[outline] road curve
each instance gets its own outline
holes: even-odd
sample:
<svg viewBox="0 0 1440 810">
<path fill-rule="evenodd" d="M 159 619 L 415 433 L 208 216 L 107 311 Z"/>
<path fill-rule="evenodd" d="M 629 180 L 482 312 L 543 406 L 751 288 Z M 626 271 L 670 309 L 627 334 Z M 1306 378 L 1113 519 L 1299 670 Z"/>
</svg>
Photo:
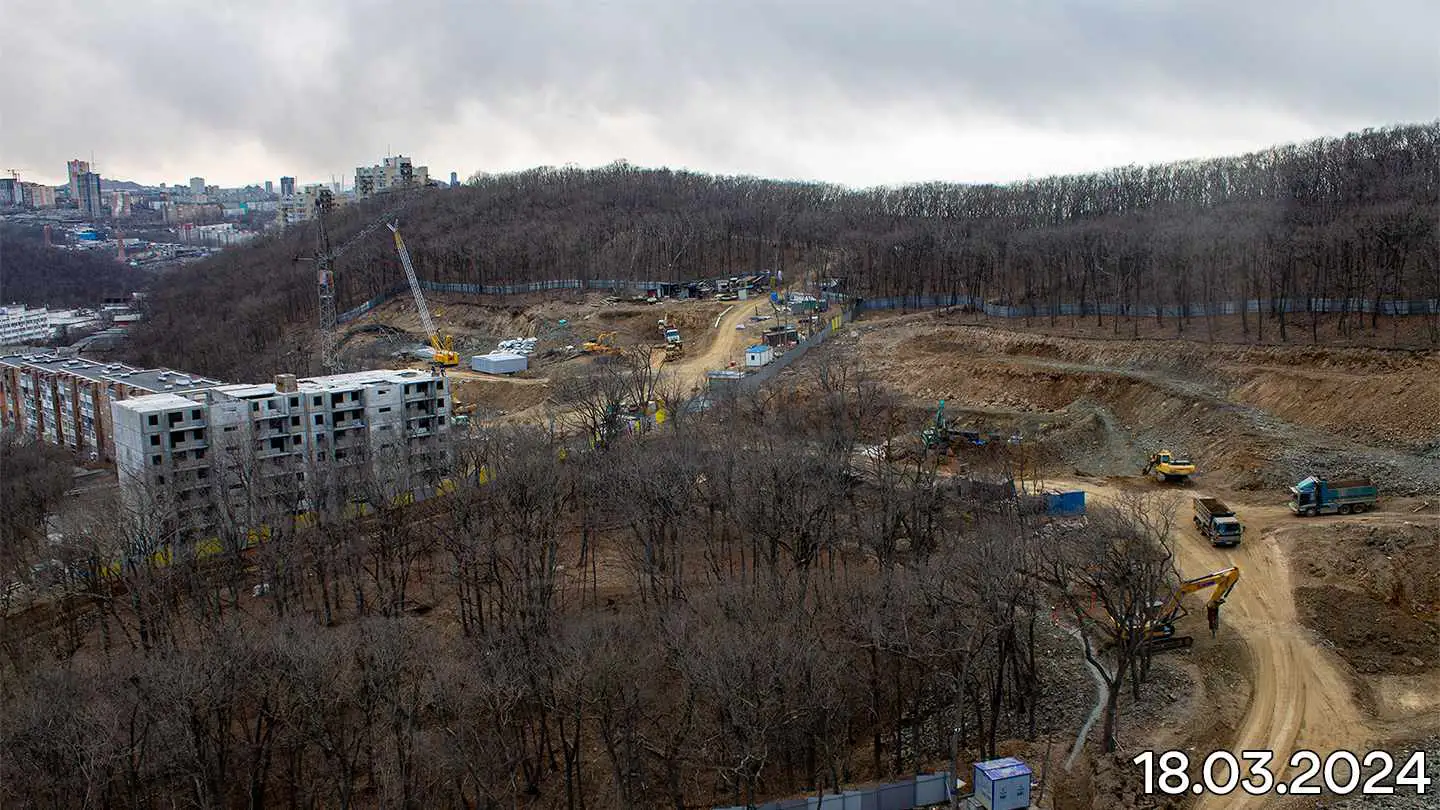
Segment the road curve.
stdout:
<svg viewBox="0 0 1440 810">
<path fill-rule="evenodd" d="M 1251 696 L 1246 712 L 1227 750 L 1239 758 L 1241 751 L 1263 749 L 1275 753 L 1270 768 L 1278 782 L 1294 774 L 1287 764 L 1295 750 L 1311 750 L 1323 757 L 1335 750 L 1364 751 L 1375 735 L 1358 706 L 1339 657 L 1317 645 L 1313 634 L 1301 624 L 1294 601 L 1290 566 L 1274 529 L 1296 519 L 1283 505 L 1245 503 L 1229 496 L 1224 499 L 1242 516 L 1246 525 L 1246 540 L 1233 549 L 1214 548 L 1190 523 L 1191 498 L 1205 494 L 1186 487 L 1175 514 L 1177 561 L 1182 576 L 1190 578 L 1233 565 L 1241 568 L 1241 579 L 1222 609 L 1221 632 L 1235 631 L 1243 637 L 1251 653 Z M 1276 806 L 1277 795 L 1252 796 L 1239 790 L 1227 796 L 1203 795 L 1194 804 L 1196 810 L 1244 810 Z M 1119 490 L 1091 481 L 1070 482 L 1105 501 Z M 1201 762 L 1210 751 L 1191 751 L 1192 762 Z M 1224 781 L 1223 768 L 1214 773 L 1217 781 Z"/>
</svg>

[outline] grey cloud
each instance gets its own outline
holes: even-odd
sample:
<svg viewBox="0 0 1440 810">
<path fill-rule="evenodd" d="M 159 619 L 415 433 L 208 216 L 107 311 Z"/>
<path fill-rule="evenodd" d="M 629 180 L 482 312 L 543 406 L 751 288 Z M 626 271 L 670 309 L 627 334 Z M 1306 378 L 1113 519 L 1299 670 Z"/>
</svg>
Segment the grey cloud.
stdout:
<svg viewBox="0 0 1440 810">
<path fill-rule="evenodd" d="M 996 120 L 1025 130 L 1118 132 L 1162 140 L 1182 125 L 1166 120 L 1165 106 L 1178 102 L 1227 118 L 1260 110 L 1304 123 L 1307 136 L 1437 116 L 1439 5 L 1422 0 L 1364 4 L 1268 0 L 1264 2 L 862 2 L 643 0 L 501 0 L 464 4 L 427 0 L 171 4 L 10 0 L 4 11 L 7 65 L 0 91 L 0 154 L 35 171 L 56 174 L 66 158 L 94 149 L 121 173 L 145 180 L 171 180 L 202 172 L 234 182 L 285 173 L 322 176 L 377 159 L 389 144 L 429 163 L 434 171 L 485 169 L 525 160 L 561 163 L 599 152 L 641 163 L 684 162 L 697 168 L 746 167 L 757 173 L 826 172 L 785 149 L 796 138 L 822 137 L 837 148 L 873 134 L 863 125 L 869 117 L 940 121 L 957 133 Z M 642 116 L 650 137 L 638 144 L 598 123 L 604 114 Z M 528 135 L 515 140 L 466 122 L 474 108 Z M 426 146 L 464 143 L 464 153 L 425 154 Z"/>
</svg>

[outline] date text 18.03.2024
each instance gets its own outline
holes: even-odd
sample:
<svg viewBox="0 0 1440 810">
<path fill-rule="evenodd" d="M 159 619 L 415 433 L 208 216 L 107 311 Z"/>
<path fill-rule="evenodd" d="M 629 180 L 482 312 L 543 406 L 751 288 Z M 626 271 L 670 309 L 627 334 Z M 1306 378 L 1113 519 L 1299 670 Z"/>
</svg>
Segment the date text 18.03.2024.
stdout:
<svg viewBox="0 0 1440 810">
<path fill-rule="evenodd" d="M 1144 769 L 1144 793 L 1229 795 L 1239 791 L 1254 795 L 1318 795 L 1323 792 L 1334 795 L 1382 795 L 1412 793 L 1416 795 L 1430 795 L 1433 778 L 1428 775 L 1425 751 L 1396 755 L 1383 751 L 1374 751 L 1361 755 L 1338 749 L 1324 758 L 1312 751 L 1300 750 L 1291 755 L 1288 765 L 1294 771 L 1286 779 L 1277 779 L 1273 772 L 1275 753 L 1267 750 L 1243 750 L 1237 756 L 1228 751 L 1214 751 L 1201 763 L 1196 778 L 1190 775 L 1190 757 L 1184 751 L 1145 751 L 1130 760 Z"/>
</svg>

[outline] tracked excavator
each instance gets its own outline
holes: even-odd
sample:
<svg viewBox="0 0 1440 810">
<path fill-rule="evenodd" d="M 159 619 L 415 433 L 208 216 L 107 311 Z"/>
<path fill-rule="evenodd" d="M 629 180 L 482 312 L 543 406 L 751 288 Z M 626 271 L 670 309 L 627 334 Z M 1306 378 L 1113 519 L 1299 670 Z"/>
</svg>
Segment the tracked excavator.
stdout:
<svg viewBox="0 0 1440 810">
<path fill-rule="evenodd" d="M 1142 474 L 1147 475 L 1153 475 L 1160 482 L 1184 483 L 1194 474 L 1196 469 L 1193 462 L 1166 449 L 1162 449 L 1152 454 L 1148 460 Z"/>
<path fill-rule="evenodd" d="M 616 344 L 616 331 L 601 332 L 594 341 L 585 341 L 581 347 L 582 353 L 609 356 L 617 356 L 622 354 L 624 350 Z"/>
<path fill-rule="evenodd" d="M 1193 646 L 1193 636 L 1175 636 L 1175 623 L 1186 614 L 1182 603 L 1184 596 L 1213 587 L 1214 592 L 1206 605 L 1207 624 L 1213 637 L 1218 629 L 1220 608 L 1238 581 L 1240 574 L 1238 567 L 1232 566 L 1197 578 L 1183 581 L 1161 608 L 1159 615 L 1148 627 L 1148 645 L 1151 653 Z"/>
<path fill-rule="evenodd" d="M 948 453 L 951 448 L 952 433 L 950 424 L 945 418 L 945 399 L 940 399 L 931 424 L 921 431 L 922 442 L 926 450 L 943 454 Z"/>
</svg>

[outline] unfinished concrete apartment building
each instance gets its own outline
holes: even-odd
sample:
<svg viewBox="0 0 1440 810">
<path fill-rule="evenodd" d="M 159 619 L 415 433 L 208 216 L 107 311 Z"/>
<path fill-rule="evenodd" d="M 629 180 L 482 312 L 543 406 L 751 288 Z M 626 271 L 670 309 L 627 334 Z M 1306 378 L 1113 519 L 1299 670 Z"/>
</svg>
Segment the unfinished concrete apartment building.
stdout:
<svg viewBox="0 0 1440 810">
<path fill-rule="evenodd" d="M 222 384 L 218 381 L 163 368 L 143 369 L 119 363 L 106 363 L 84 358 L 73 352 L 52 351 L 0 356 L 0 429 L 12 429 L 35 438 L 67 448 L 81 455 L 108 462 L 115 458 L 111 404 L 133 397 L 166 393 L 191 395 Z"/>
<path fill-rule="evenodd" d="M 276 515 L 343 508 L 349 503 L 410 495 L 419 499 L 433 493 L 445 477 L 451 458 L 444 437 L 449 411 L 445 377 L 413 370 L 378 370 L 302 379 L 280 374 L 272 384 L 222 385 L 186 394 L 166 393 L 125 399 L 112 404 L 117 466 L 124 505 L 131 513 L 174 515 L 175 529 L 181 536 L 202 537 L 223 525 L 256 527 L 270 523 Z"/>
</svg>

